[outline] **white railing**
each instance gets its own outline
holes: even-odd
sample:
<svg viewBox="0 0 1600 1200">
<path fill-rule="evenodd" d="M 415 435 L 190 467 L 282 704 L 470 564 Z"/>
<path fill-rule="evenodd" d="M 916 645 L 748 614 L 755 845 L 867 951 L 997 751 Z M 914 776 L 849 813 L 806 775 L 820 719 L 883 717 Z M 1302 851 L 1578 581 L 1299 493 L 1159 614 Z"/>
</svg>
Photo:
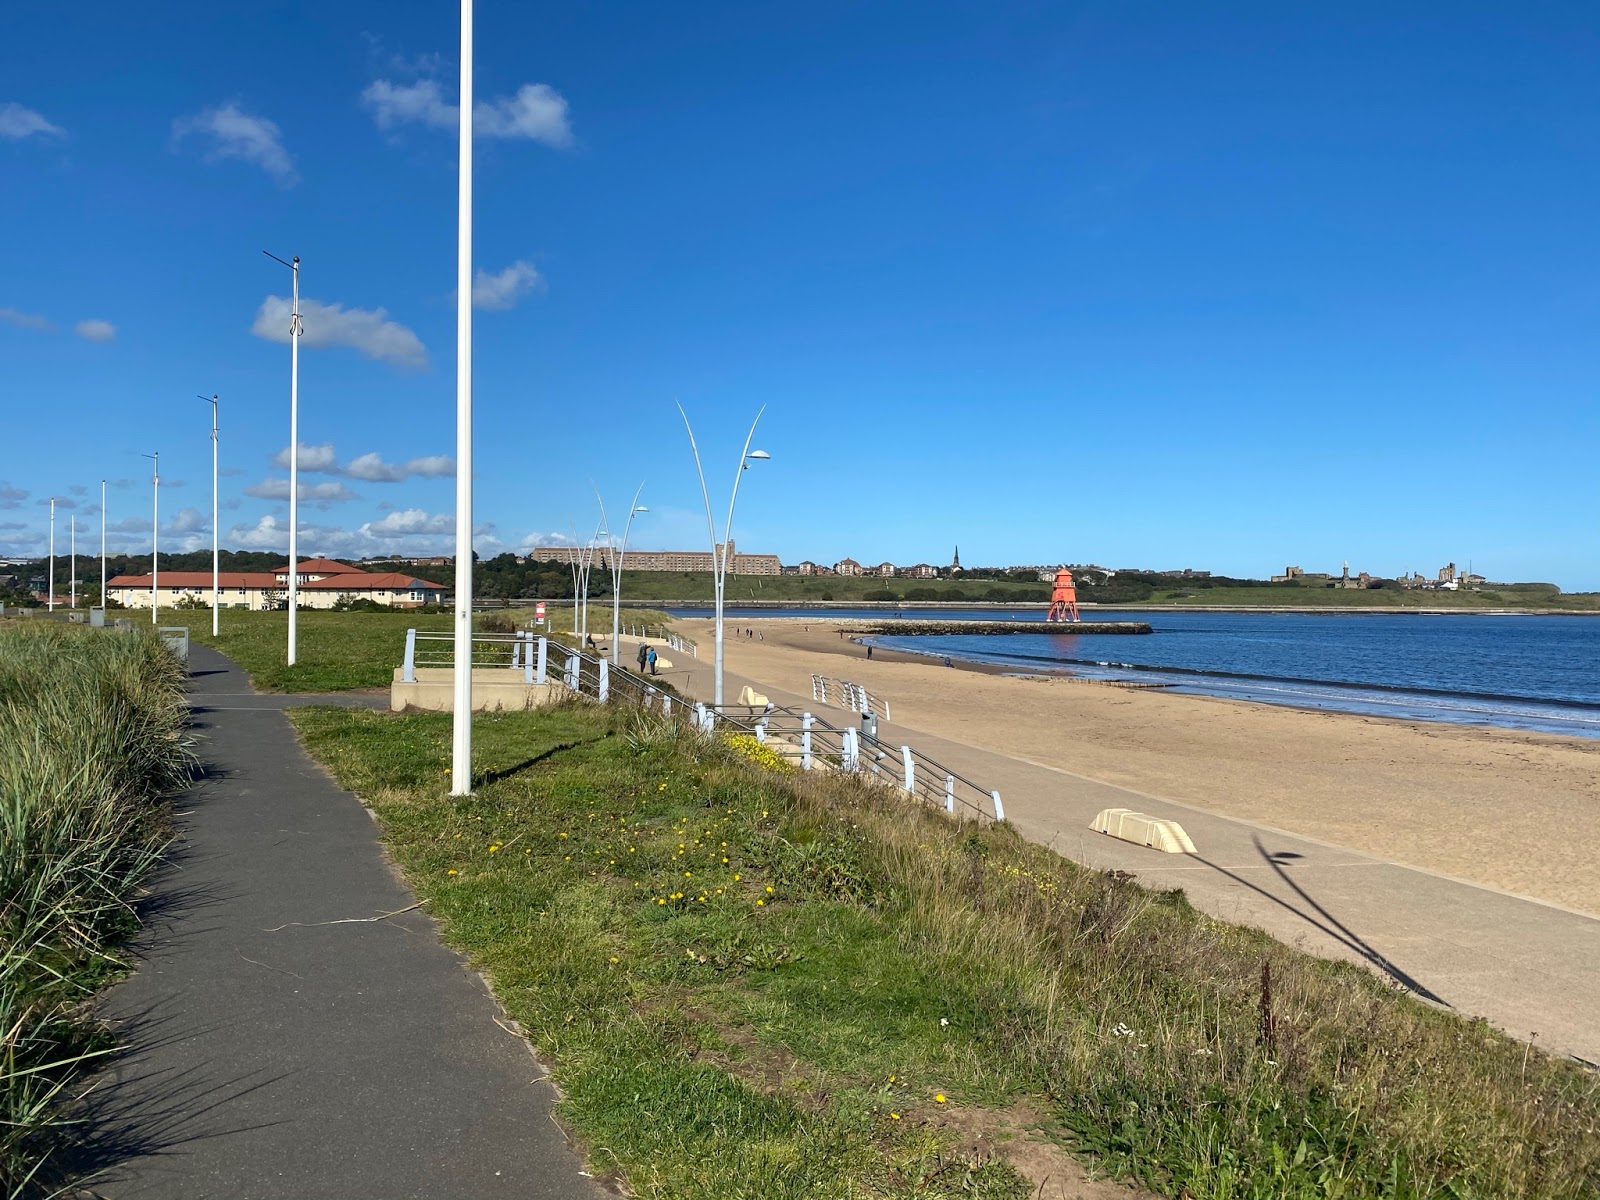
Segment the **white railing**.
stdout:
<svg viewBox="0 0 1600 1200">
<path fill-rule="evenodd" d="M 871 692 L 863 686 L 849 681 L 833 679 L 814 673 L 811 677 L 812 698 L 825 705 L 835 705 L 853 712 L 880 715 L 886 720 L 893 720 L 888 699 Z"/>
<path fill-rule="evenodd" d="M 875 737 L 875 720 L 865 729 L 837 727 L 809 712 L 788 708 L 725 705 L 720 711 L 701 702 L 689 702 L 629 671 L 613 672 L 606 658 L 593 656 L 547 637 L 528 632 L 472 635 L 473 668 L 506 667 L 523 670 L 526 684 L 548 684 L 556 674 L 566 691 L 603 703 L 621 700 L 687 723 L 707 736 L 719 732 L 742 733 L 772 745 L 783 757 L 795 759 L 802 770 L 833 770 L 870 777 L 953 814 L 976 819 L 1004 821 L 1002 796 L 945 767 L 908 745 L 895 747 Z M 453 665 L 454 634 L 408 629 L 402 679 L 414 683 L 417 667 Z M 877 709 L 858 710 L 870 716 Z"/>
<path fill-rule="evenodd" d="M 620 627 L 620 636 L 637 640 L 654 639 L 663 642 L 672 650 L 698 658 L 697 644 L 692 640 L 683 637 L 664 626 L 657 626 L 646 624 L 633 624 L 623 623 Z"/>
</svg>

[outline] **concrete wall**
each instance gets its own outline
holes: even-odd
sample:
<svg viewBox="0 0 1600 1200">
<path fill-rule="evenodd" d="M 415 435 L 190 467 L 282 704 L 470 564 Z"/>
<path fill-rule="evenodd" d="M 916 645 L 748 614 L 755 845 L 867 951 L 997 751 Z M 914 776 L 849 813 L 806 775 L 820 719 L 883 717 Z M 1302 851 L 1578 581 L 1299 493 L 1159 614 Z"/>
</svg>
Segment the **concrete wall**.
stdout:
<svg viewBox="0 0 1600 1200">
<path fill-rule="evenodd" d="M 519 668 L 477 668 L 472 673 L 472 699 L 474 711 L 510 710 L 526 710 L 552 703 L 564 697 L 568 690 L 557 680 L 543 685 L 526 683 L 523 670 Z M 443 712 L 453 711 L 454 692 L 453 669 L 445 667 L 419 668 L 414 669 L 415 682 L 405 682 L 403 668 L 395 668 L 391 688 L 391 710 L 397 712 L 410 708 Z M 559 677 L 559 667 L 553 666 L 554 673 Z"/>
</svg>

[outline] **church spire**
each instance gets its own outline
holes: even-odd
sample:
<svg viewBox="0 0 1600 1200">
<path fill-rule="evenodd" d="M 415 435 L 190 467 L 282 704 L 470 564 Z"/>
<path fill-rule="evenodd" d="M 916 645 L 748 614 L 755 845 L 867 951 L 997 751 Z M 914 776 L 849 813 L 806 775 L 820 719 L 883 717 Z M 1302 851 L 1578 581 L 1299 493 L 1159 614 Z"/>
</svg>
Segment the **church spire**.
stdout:
<svg viewBox="0 0 1600 1200">
<path fill-rule="evenodd" d="M 961 567 L 959 553 L 959 547 L 957 544 L 954 549 L 954 558 L 951 568 L 952 572 L 960 571 Z"/>
</svg>

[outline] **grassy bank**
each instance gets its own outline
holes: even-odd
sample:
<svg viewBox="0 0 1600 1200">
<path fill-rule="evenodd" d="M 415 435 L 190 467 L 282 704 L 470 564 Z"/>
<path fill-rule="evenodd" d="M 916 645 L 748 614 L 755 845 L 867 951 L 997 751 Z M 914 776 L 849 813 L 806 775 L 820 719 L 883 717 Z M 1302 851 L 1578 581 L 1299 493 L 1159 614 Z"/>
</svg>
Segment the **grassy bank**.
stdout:
<svg viewBox="0 0 1600 1200">
<path fill-rule="evenodd" d="M 293 714 L 309 748 L 376 809 L 393 853 L 451 942 L 469 953 L 545 1056 L 566 1095 L 560 1111 L 585 1141 L 593 1163 L 645 1197 L 1023 1197 L 1072 1177 L 1074 1155 L 1165 1195 L 1198 1197 L 1581 1197 L 1600 1189 L 1600 1080 L 1499 1035 L 1396 994 L 1356 967 L 1312 959 L 1260 935 L 1196 914 L 1181 897 L 1080 868 L 1002 828 L 967 829 L 847 779 L 760 767 L 749 748 L 707 744 L 617 709 L 571 708 L 485 717 L 475 724 L 479 791 L 463 802 L 445 796 L 450 717 L 315 709 Z"/>
<path fill-rule="evenodd" d="M 43 1192 L 72 1128 L 61 1124 L 78 1079 L 106 1047 L 104 1034 L 80 1013 L 84 1001 L 123 967 L 115 946 L 136 927 L 129 899 L 157 860 L 165 841 L 165 797 L 187 777 L 190 758 L 183 739 L 182 672 L 174 659 L 148 634 L 109 633 L 44 622 L 0 623 L 0 1194 Z"/>
</svg>

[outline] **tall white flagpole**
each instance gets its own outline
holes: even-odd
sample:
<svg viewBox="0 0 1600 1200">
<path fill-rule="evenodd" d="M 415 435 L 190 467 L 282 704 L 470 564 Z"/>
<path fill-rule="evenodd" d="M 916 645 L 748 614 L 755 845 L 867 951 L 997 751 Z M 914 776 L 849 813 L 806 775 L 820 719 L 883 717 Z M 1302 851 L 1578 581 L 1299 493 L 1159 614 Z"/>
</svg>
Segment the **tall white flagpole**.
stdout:
<svg viewBox="0 0 1600 1200">
<path fill-rule="evenodd" d="M 107 607 L 106 587 L 107 583 L 106 554 L 106 481 L 102 479 L 102 500 L 100 514 L 101 518 L 100 573 L 100 606 L 103 612 Z"/>
<path fill-rule="evenodd" d="M 473 521 L 472 504 L 472 317 L 471 313 L 473 109 L 473 0 L 460 0 L 460 92 L 458 133 L 457 394 L 454 675 L 451 795 L 464 796 L 471 793 L 471 770 Z"/>
<path fill-rule="evenodd" d="M 151 587 L 152 609 L 152 624 L 158 624 L 159 596 L 158 538 L 159 526 L 159 453 L 142 455 L 153 459 L 152 483 L 153 487 L 152 563 L 152 583 Z"/>
<path fill-rule="evenodd" d="M 69 515 L 70 542 L 69 573 L 70 578 L 69 589 L 69 608 L 76 610 L 76 562 L 75 539 L 75 513 Z"/>
<path fill-rule="evenodd" d="M 56 500 L 52 496 L 50 502 L 49 533 L 49 567 L 47 585 L 47 611 L 53 612 L 54 606 L 55 528 L 55 514 Z"/>
<path fill-rule="evenodd" d="M 286 659 L 287 665 L 294 666 L 297 660 L 298 559 L 297 550 L 298 516 L 298 348 L 301 331 L 298 278 L 300 258 L 297 254 L 292 261 L 292 302 L 290 335 L 291 347 L 291 432 L 290 449 L 288 587 L 288 637 Z"/>
<path fill-rule="evenodd" d="M 218 419 L 219 397 L 214 394 L 208 401 L 213 409 L 213 423 L 210 435 L 213 445 L 213 576 L 212 599 L 212 634 L 215 639 L 219 634 L 220 579 L 219 556 L 219 485 L 218 456 L 219 440 Z"/>
</svg>

